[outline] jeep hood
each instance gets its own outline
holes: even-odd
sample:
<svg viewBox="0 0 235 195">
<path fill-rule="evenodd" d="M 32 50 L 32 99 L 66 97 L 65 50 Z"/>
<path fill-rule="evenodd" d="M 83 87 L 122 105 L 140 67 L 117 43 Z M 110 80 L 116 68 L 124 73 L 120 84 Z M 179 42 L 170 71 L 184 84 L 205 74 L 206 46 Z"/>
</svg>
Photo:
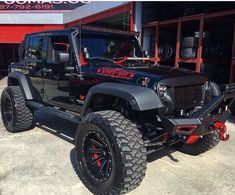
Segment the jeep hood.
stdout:
<svg viewBox="0 0 235 195">
<path fill-rule="evenodd" d="M 205 83 L 208 79 L 207 77 L 199 73 L 194 72 L 189 70 L 183 69 L 167 66 L 158 66 L 154 67 L 143 67 L 129 68 L 129 70 L 131 70 L 135 71 L 139 78 L 140 77 L 147 77 L 152 80 L 153 78 L 156 82 L 160 82 L 163 83 L 167 85 L 176 86 L 189 85 L 193 85 Z"/>
</svg>

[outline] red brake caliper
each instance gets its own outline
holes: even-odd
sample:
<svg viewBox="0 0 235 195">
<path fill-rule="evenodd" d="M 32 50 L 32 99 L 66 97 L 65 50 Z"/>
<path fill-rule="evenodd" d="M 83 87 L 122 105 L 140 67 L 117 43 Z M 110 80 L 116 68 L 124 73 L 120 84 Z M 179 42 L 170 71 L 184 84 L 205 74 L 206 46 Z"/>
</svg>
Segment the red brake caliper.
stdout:
<svg viewBox="0 0 235 195">
<path fill-rule="evenodd" d="M 226 131 L 227 129 L 225 124 L 220 122 L 216 122 L 214 125 L 216 130 L 220 131 L 219 132 L 219 138 L 221 141 L 225 141 L 229 140 L 230 136 L 230 135 L 226 133 Z"/>
<path fill-rule="evenodd" d="M 95 159 L 99 158 L 99 154 L 95 153 L 93 155 L 94 160 Z M 100 166 L 102 165 L 100 161 L 96 161 L 98 162 L 96 163 L 98 167 L 102 167 Z M 93 146 L 94 149 L 97 147 Z"/>
</svg>

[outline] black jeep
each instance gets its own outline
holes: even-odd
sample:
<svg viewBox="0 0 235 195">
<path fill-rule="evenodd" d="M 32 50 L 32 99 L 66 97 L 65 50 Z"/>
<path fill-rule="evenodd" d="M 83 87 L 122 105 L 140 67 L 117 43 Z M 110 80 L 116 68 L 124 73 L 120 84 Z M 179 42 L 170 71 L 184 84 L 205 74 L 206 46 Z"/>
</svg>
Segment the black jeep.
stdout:
<svg viewBox="0 0 235 195">
<path fill-rule="evenodd" d="M 47 31 L 27 35 L 19 48 L 19 63 L 11 64 L 8 79 L 8 87 L 4 89 L 1 98 L 1 110 L 3 122 L 8 131 L 14 133 L 34 128 L 34 111 L 44 109 L 60 116 L 79 123 L 75 139 L 75 147 L 78 173 L 80 178 L 90 191 L 96 194 L 115 194 L 126 193 L 136 188 L 144 178 L 147 162 L 147 155 L 161 148 L 171 145 L 182 152 L 192 155 L 198 155 L 209 150 L 218 144 L 220 140 L 226 141 L 229 137 L 225 132 L 227 127 L 224 125 L 230 114 L 229 108 L 233 102 L 235 95 L 235 84 L 225 85 L 219 87 L 202 75 L 191 71 L 165 66 L 152 65 L 148 56 L 141 50 L 136 33 L 84 26 L 56 31 Z"/>
</svg>

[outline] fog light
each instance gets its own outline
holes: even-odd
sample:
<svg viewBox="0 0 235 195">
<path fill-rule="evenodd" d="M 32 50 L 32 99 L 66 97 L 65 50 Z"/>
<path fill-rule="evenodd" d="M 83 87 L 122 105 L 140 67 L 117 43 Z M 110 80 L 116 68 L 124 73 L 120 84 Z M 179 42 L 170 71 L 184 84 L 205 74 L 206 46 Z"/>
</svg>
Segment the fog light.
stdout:
<svg viewBox="0 0 235 195">
<path fill-rule="evenodd" d="M 158 90 L 160 96 L 163 97 L 165 96 L 167 91 L 167 87 L 165 86 L 160 86 Z"/>
<path fill-rule="evenodd" d="M 185 143 L 188 144 L 192 144 L 196 142 L 197 142 L 200 137 L 201 136 L 196 134 L 194 135 L 190 135 Z"/>
</svg>

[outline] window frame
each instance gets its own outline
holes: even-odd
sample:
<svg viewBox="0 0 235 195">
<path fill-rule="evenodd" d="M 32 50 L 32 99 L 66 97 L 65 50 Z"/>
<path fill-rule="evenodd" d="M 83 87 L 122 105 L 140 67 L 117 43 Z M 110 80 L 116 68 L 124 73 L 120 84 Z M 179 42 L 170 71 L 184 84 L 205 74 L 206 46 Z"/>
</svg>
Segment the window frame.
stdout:
<svg viewBox="0 0 235 195">
<path fill-rule="evenodd" d="M 45 49 L 46 47 L 45 51 L 46 49 L 45 55 L 46 63 L 50 64 L 51 57 L 49 53 L 52 49 L 52 40 L 51 42 L 52 37 L 56 37 L 63 36 L 67 38 L 69 46 L 70 46 L 70 52 L 68 52 L 70 55 L 70 59 L 68 65 L 69 63 L 68 67 L 69 66 L 73 65 L 71 66 L 77 67 L 75 66 L 75 62 L 74 55 L 72 47 L 73 49 L 73 47 L 70 36 L 67 34 L 57 33 L 59 34 L 47 34 L 45 38 L 46 42 Z"/>
</svg>

